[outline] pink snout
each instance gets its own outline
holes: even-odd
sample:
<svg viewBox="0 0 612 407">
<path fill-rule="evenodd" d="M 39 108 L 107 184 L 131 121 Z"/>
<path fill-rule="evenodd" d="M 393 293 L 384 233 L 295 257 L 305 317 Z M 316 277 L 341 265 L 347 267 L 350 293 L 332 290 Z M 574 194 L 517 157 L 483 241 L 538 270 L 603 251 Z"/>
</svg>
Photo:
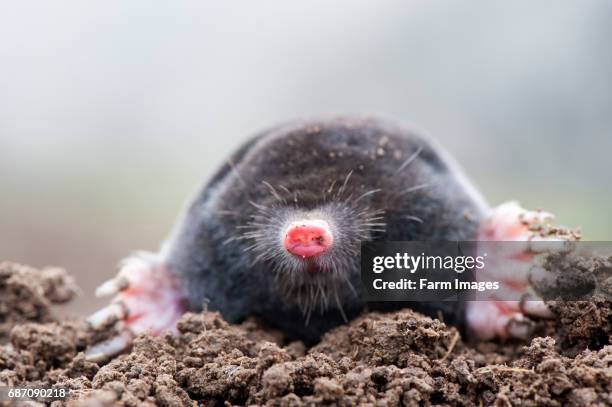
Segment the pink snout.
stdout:
<svg viewBox="0 0 612 407">
<path fill-rule="evenodd" d="M 303 221 L 294 222 L 287 228 L 283 243 L 286 250 L 290 253 L 303 259 L 315 257 L 329 250 L 333 243 L 333 237 L 328 223 L 321 220 L 305 220 Z"/>
</svg>

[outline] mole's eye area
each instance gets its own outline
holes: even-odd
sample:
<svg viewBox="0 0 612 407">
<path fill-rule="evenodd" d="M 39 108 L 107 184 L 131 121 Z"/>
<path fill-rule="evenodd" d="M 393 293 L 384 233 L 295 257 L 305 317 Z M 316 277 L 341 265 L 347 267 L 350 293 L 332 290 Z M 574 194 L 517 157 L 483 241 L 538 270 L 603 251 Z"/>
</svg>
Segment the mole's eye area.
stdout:
<svg viewBox="0 0 612 407">
<path fill-rule="evenodd" d="M 333 243 L 333 237 L 329 223 L 322 220 L 303 220 L 293 222 L 286 228 L 283 243 L 286 250 L 290 253 L 301 258 L 310 258 L 321 254 L 329 250 Z"/>
</svg>

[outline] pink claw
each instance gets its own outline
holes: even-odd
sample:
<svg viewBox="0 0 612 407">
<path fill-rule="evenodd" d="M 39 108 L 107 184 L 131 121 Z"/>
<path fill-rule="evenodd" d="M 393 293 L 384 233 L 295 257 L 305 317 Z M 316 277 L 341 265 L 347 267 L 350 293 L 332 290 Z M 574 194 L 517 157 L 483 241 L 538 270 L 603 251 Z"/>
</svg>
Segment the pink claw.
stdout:
<svg viewBox="0 0 612 407">
<path fill-rule="evenodd" d="M 496 262 L 490 258 L 482 275 L 487 281 L 499 281 L 501 286 L 498 294 L 492 294 L 485 300 L 468 302 L 466 317 L 468 329 L 480 339 L 485 340 L 501 337 L 525 338 L 529 336 L 533 323 L 527 316 L 549 317 L 553 316 L 545 303 L 530 288 L 530 278 L 546 278 L 546 272 L 534 266 L 534 257 L 540 252 L 561 247 L 559 237 L 540 236 L 537 232 L 542 225 L 550 225 L 554 217 L 550 213 L 539 211 L 527 211 L 514 202 L 510 202 L 495 208 L 483 222 L 478 237 L 480 251 L 491 241 L 507 241 L 518 242 L 507 246 L 503 253 L 503 259 Z M 520 298 L 522 300 L 508 301 L 502 299 Z M 550 247 L 539 242 L 552 242 Z"/>
<path fill-rule="evenodd" d="M 129 347 L 133 338 L 138 334 L 148 331 L 154 334 L 158 334 L 168 330 L 176 333 L 176 322 L 185 311 L 182 292 L 177 282 L 168 272 L 163 263 L 159 260 L 157 255 L 150 253 L 140 253 L 123 261 L 120 270 L 116 277 L 103 283 L 96 291 L 96 295 L 101 296 L 115 295 L 111 303 L 90 316 L 87 321 L 92 328 L 98 329 L 108 324 L 119 322 L 120 330 L 119 334 L 105 341 L 94 345 L 87 350 L 86 355 L 90 360 L 99 361 L 119 353 Z"/>
</svg>

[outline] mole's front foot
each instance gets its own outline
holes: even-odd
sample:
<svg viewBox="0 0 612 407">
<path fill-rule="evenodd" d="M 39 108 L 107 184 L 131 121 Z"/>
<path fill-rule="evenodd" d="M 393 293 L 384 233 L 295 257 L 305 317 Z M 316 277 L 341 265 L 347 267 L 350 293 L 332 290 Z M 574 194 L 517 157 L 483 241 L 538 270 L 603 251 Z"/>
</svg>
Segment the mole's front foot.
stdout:
<svg viewBox="0 0 612 407">
<path fill-rule="evenodd" d="M 89 360 L 96 361 L 102 360 L 119 353 L 129 347 L 134 337 L 139 334 L 147 331 L 158 334 L 167 330 L 176 332 L 176 322 L 185 310 L 180 288 L 177 282 L 168 272 L 165 266 L 158 258 L 156 254 L 150 253 L 140 253 L 123 261 L 120 270 L 116 277 L 103 283 L 96 291 L 96 296 L 106 296 L 115 295 L 111 304 L 93 314 L 87 319 L 87 323 L 95 329 L 116 323 L 118 333 L 109 339 L 94 345 L 87 349 L 86 355 Z"/>
<path fill-rule="evenodd" d="M 503 248 L 503 255 L 488 259 L 485 270 L 480 271 L 486 280 L 499 282 L 501 290 L 483 300 L 468 302 L 466 317 L 468 330 L 479 339 L 486 340 L 498 337 L 525 338 L 529 336 L 533 323 L 528 316 L 544 318 L 553 316 L 544 302 L 531 288 L 531 279 L 546 278 L 546 271 L 534 266 L 535 255 L 565 247 L 560 243 L 542 244 L 533 242 L 562 242 L 579 238 L 572 232 L 545 233 L 548 231 L 563 231 L 552 226 L 553 216 L 546 212 L 525 210 L 513 201 L 493 209 L 481 226 L 478 238 L 480 248 L 486 247 L 487 242 L 500 241 L 513 243 L 493 245 L 496 249 Z"/>
</svg>

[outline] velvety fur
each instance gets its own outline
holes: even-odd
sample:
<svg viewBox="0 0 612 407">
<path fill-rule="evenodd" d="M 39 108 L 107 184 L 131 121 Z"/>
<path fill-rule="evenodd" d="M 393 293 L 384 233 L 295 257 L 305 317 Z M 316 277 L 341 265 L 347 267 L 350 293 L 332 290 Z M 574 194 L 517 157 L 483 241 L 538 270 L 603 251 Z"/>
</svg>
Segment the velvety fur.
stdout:
<svg viewBox="0 0 612 407">
<path fill-rule="evenodd" d="M 237 322 L 251 315 L 259 316 L 270 325 L 282 329 L 291 337 L 314 342 L 326 331 L 361 313 L 365 309 L 393 309 L 408 305 L 399 303 L 367 304 L 361 299 L 361 284 L 359 268 L 359 245 L 361 240 L 474 240 L 480 219 L 486 206 L 481 197 L 465 179 L 455 164 L 432 142 L 408 128 L 387 119 L 349 118 L 297 121 L 278 126 L 258 135 L 241 147 L 202 189 L 188 208 L 163 251 L 168 268 L 184 284 L 191 309 L 201 309 L 205 302 L 210 310 L 219 310 L 229 322 Z M 334 243 L 331 251 L 309 263 L 294 258 L 284 251 L 281 242 L 283 227 L 288 221 L 306 218 L 325 218 L 333 227 Z M 407 304 L 435 316 L 441 311 L 447 321 L 461 325 L 463 310 L 454 303 Z"/>
</svg>

